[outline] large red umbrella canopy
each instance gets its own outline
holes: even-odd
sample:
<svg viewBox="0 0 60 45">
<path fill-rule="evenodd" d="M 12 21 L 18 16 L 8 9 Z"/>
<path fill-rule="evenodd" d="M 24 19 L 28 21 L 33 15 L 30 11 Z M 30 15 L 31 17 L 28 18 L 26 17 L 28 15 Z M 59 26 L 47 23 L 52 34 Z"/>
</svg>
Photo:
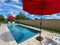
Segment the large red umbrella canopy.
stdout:
<svg viewBox="0 0 60 45">
<path fill-rule="evenodd" d="M 23 4 L 23 10 L 25 10 L 25 11 L 30 13 L 31 14 L 43 15 L 47 15 L 51 14 L 58 13 L 60 12 L 60 0 L 22 0 Z"/>
<path fill-rule="evenodd" d="M 9 19 L 13 19 L 17 17 L 16 16 L 10 15 L 8 17 Z"/>
</svg>

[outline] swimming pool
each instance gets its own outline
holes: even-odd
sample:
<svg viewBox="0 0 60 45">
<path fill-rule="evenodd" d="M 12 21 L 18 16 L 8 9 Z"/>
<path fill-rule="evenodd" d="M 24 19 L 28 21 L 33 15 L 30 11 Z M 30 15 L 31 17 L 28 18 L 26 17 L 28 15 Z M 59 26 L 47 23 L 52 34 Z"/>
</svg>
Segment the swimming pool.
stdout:
<svg viewBox="0 0 60 45">
<path fill-rule="evenodd" d="M 17 25 L 7 25 L 8 28 L 13 36 L 17 43 L 21 43 L 30 38 L 34 36 L 39 33 L 39 31 L 29 28 L 23 26 Z"/>
</svg>

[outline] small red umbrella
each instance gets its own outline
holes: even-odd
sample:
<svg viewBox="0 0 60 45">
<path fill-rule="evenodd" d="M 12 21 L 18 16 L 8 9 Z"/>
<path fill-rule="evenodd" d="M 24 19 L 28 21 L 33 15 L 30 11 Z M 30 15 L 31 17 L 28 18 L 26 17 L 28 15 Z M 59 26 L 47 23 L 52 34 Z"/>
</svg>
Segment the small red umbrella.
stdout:
<svg viewBox="0 0 60 45">
<path fill-rule="evenodd" d="M 23 4 L 23 10 L 24 10 L 29 13 L 32 14 L 41 15 L 40 30 L 41 30 L 42 24 L 42 15 L 52 15 L 50 14 L 60 13 L 60 0 L 22 0 Z M 40 38 L 37 39 L 40 41 L 42 41 L 42 39 Z M 40 35 L 41 37 L 41 32 Z"/>
<path fill-rule="evenodd" d="M 17 17 L 16 16 L 10 15 L 8 17 L 9 19 L 13 19 Z"/>
</svg>

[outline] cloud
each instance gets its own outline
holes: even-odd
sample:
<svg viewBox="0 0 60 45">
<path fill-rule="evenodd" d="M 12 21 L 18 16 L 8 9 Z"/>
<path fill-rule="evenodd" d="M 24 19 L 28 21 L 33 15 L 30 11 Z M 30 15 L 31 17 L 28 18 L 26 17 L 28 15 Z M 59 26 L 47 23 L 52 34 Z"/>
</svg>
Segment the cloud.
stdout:
<svg viewBox="0 0 60 45">
<path fill-rule="evenodd" d="M 31 17 L 34 17 L 34 15 L 31 15 Z"/>
<path fill-rule="evenodd" d="M 28 15 L 27 11 L 26 13 L 25 11 L 25 15 Z"/>
<path fill-rule="evenodd" d="M 10 15 L 15 15 L 19 14 L 19 11 L 15 9 L 10 9 L 8 13 L 12 14 Z"/>
<path fill-rule="evenodd" d="M 11 7 L 14 7 L 19 9 L 23 9 L 22 6 L 14 5 L 6 3 L 3 4 Z"/>
<path fill-rule="evenodd" d="M 19 0 L 10 0 L 13 2 L 20 4 Z"/>
<path fill-rule="evenodd" d="M 12 5 L 15 7 L 19 9 L 23 9 L 22 6 Z"/>
<path fill-rule="evenodd" d="M 35 19 L 36 16 L 32 14 L 31 16 L 30 14 L 31 19 Z"/>
<path fill-rule="evenodd" d="M 19 11 L 15 9 L 9 9 L 14 12 L 19 13 Z"/>
<path fill-rule="evenodd" d="M 4 0 L 0 0 L 0 3 L 4 3 L 6 1 Z"/>
<path fill-rule="evenodd" d="M 34 20 L 36 18 L 30 18 Z"/>
<path fill-rule="evenodd" d="M 45 16 L 45 19 L 60 19 L 60 15 L 59 17 L 58 14 L 55 14 L 51 15 Z"/>
<path fill-rule="evenodd" d="M 40 19 L 40 16 L 35 15 L 31 15 L 31 17 L 35 19 L 36 18 Z"/>
<path fill-rule="evenodd" d="M 11 10 L 9 10 L 8 14 L 11 15 L 13 15 L 13 11 Z"/>
<path fill-rule="evenodd" d="M 3 11 L 2 7 L 1 9 L 0 7 L 0 11 Z"/>
</svg>

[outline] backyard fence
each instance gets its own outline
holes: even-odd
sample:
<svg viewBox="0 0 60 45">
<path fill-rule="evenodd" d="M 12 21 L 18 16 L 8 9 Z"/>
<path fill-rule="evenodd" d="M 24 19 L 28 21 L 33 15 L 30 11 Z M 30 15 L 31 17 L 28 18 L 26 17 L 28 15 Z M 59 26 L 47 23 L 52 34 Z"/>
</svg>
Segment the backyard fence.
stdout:
<svg viewBox="0 0 60 45">
<path fill-rule="evenodd" d="M 42 27 L 45 28 L 57 30 L 60 30 L 60 20 L 43 20 L 42 23 Z M 40 26 L 40 20 L 20 20 L 17 22 L 29 25 L 32 25 L 38 27 Z"/>
</svg>

